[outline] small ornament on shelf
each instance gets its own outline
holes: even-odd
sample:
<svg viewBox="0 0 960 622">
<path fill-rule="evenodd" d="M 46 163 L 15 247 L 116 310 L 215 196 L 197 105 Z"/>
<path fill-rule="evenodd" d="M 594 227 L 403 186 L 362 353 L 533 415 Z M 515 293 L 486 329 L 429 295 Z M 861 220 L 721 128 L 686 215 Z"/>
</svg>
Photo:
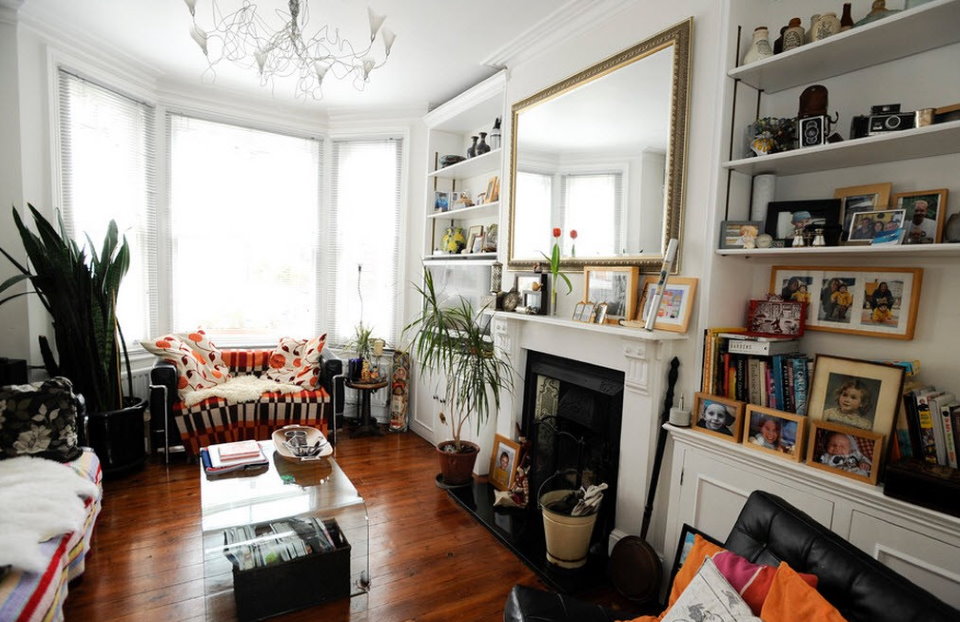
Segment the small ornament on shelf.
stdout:
<svg viewBox="0 0 960 622">
<path fill-rule="evenodd" d="M 743 62 L 744 65 L 772 56 L 774 53 L 768 38 L 768 28 L 765 26 L 758 26 L 753 33 L 753 39 L 744 57 Z"/>
<path fill-rule="evenodd" d="M 501 121 L 500 117 L 497 117 L 489 134 L 489 143 L 492 149 L 499 149 L 501 146 Z"/>
<path fill-rule="evenodd" d="M 467 158 L 474 158 L 477 154 L 477 143 L 480 137 L 476 136 L 471 136 L 472 141 L 472 145 L 467 149 Z"/>
<path fill-rule="evenodd" d="M 476 144 L 476 155 L 481 155 L 487 153 L 491 151 L 491 147 L 487 144 L 486 140 L 487 132 L 479 132 L 479 143 Z"/>
<path fill-rule="evenodd" d="M 783 43 L 782 48 L 784 52 L 801 46 L 804 42 L 804 29 L 801 24 L 800 17 L 793 17 L 790 21 L 783 35 Z"/>
</svg>

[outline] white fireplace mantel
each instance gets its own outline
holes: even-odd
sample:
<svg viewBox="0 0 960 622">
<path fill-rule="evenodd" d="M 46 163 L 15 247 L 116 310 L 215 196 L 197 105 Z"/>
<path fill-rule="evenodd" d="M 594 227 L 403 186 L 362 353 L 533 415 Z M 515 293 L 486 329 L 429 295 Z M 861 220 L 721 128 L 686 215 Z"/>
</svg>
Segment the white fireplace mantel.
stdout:
<svg viewBox="0 0 960 622">
<path fill-rule="evenodd" d="M 620 459 L 615 528 L 611 538 L 611 545 L 623 535 L 640 533 L 647 488 L 652 469 L 669 361 L 674 353 L 674 343 L 688 338 L 681 334 L 608 325 L 597 325 L 549 317 L 497 312 L 492 321 L 493 336 L 497 345 L 510 359 L 519 376 L 517 383 L 518 390 L 503 402 L 496 426 L 497 433 L 511 437 L 522 416 L 522 391 L 527 351 L 537 351 L 624 372 L 623 414 L 620 441 Z"/>
</svg>

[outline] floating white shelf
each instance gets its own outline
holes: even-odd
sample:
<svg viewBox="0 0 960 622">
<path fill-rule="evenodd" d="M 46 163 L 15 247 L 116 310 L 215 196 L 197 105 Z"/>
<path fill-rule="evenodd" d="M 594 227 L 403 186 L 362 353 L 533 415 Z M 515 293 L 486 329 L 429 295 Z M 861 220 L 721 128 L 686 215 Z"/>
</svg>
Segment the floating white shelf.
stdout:
<svg viewBox="0 0 960 622">
<path fill-rule="evenodd" d="M 770 155 L 728 161 L 721 164 L 725 168 L 749 175 L 764 173 L 791 175 L 840 169 L 858 166 L 915 159 L 955 153 L 960 149 L 960 121 L 952 121 L 924 127 L 878 135 L 819 146 L 802 148 Z M 960 1 L 956 7 L 960 12 Z"/>
<path fill-rule="evenodd" d="M 960 0 L 935 0 L 921 6 L 780 54 L 730 70 L 727 75 L 755 88 L 771 93 L 802 85 L 815 83 L 822 80 L 954 43 L 960 42 Z"/>
<path fill-rule="evenodd" d="M 814 257 L 847 256 L 894 257 L 932 257 L 941 256 L 945 257 L 960 256 L 960 243 L 944 243 L 940 244 L 875 246 L 864 245 L 860 246 L 811 247 L 791 248 L 741 249 L 720 249 L 716 250 L 717 255 L 730 256 L 755 257 L 765 259 L 777 258 Z"/>
<path fill-rule="evenodd" d="M 479 205 L 451 210 L 444 212 L 436 212 L 427 216 L 428 219 L 443 219 L 460 220 L 470 218 L 492 217 L 496 218 L 498 214 L 499 202 L 491 202 Z"/>
<path fill-rule="evenodd" d="M 497 252 L 488 252 L 484 253 L 478 253 L 454 255 L 455 254 L 431 255 L 422 257 L 423 262 L 433 265 L 454 265 L 462 265 L 466 263 L 481 265 L 486 265 L 494 263 L 497 258 Z"/>
<path fill-rule="evenodd" d="M 485 173 L 490 173 L 491 176 L 500 174 L 500 155 L 501 149 L 493 149 L 488 152 L 432 172 L 427 175 L 428 178 L 454 179 L 464 179 L 476 176 Z"/>
</svg>

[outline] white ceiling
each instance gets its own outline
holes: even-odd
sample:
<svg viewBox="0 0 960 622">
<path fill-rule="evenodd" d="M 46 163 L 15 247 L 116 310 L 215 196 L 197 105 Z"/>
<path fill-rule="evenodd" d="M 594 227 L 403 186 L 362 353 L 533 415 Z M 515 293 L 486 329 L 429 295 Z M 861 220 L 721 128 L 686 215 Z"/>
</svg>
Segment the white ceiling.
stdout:
<svg viewBox="0 0 960 622">
<path fill-rule="evenodd" d="M 436 106 L 495 72 L 493 67 L 485 66 L 483 62 L 568 3 L 555 0 L 486 0 L 482 2 L 459 0 L 369 0 L 369 5 L 378 13 L 387 14 L 385 25 L 398 35 L 387 64 L 373 73 L 364 93 L 358 92 L 349 84 L 333 80 L 325 81 L 324 100 L 301 102 L 297 105 L 320 109 L 361 111 Z M 116 55 L 125 56 L 151 69 L 159 86 L 174 89 L 208 90 L 217 94 L 255 98 L 272 97 L 276 103 L 295 103 L 292 86 L 279 82 L 272 89 L 260 86 L 255 70 L 240 69 L 225 62 L 217 66 L 213 84 L 202 84 L 201 75 L 207 66 L 199 47 L 190 37 L 191 18 L 184 0 L 26 0 L 20 11 L 25 19 L 64 33 Z M 311 23 L 328 23 L 339 28 L 342 37 L 363 43 L 369 35 L 366 0 L 309 0 Z M 261 15 L 272 20 L 276 9 L 286 10 L 287 0 L 256 0 Z M 197 0 L 197 22 L 202 27 L 212 24 L 211 0 Z M 233 11 L 243 0 L 218 0 L 223 12 Z M 379 40 L 374 50 L 383 51 Z"/>
</svg>

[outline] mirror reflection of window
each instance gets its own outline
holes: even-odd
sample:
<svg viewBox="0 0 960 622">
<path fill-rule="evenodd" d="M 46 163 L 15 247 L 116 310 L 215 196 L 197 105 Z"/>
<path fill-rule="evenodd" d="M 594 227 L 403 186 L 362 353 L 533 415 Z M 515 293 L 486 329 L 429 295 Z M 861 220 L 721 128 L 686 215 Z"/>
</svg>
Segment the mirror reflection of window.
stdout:
<svg viewBox="0 0 960 622">
<path fill-rule="evenodd" d="M 570 256 L 570 242 L 568 233 L 572 228 L 578 232 L 576 251 L 577 257 L 590 257 L 613 256 L 623 254 L 624 245 L 623 240 L 624 228 L 622 223 L 623 217 L 621 183 L 622 174 L 617 173 L 610 174 L 579 174 L 563 176 L 562 221 L 565 238 L 563 246 L 563 256 Z"/>
<path fill-rule="evenodd" d="M 538 250 L 549 255 L 552 245 L 552 229 L 554 225 L 551 217 L 553 197 L 553 179 L 551 175 L 532 172 L 518 172 L 516 186 L 517 200 L 526 205 L 530 205 L 531 209 L 515 212 L 514 228 L 516 248 Z"/>
</svg>

